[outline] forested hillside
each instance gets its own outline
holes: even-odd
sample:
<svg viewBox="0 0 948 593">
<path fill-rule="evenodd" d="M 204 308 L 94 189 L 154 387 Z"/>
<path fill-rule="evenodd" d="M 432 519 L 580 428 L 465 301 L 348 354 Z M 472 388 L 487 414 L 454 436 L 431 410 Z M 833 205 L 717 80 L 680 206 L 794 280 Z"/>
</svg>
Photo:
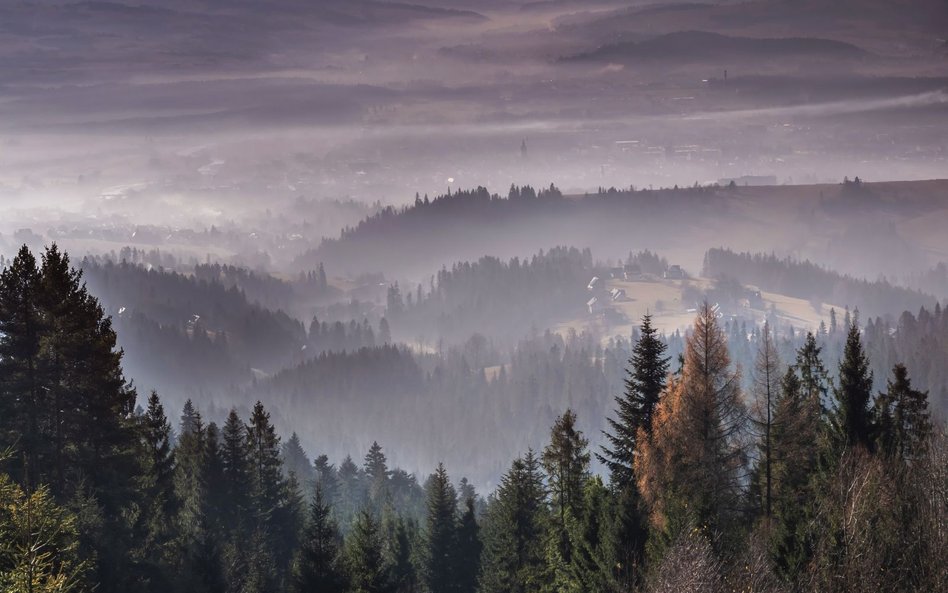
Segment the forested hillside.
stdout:
<svg viewBox="0 0 948 593">
<path fill-rule="evenodd" d="M 428 291 L 419 283 L 415 296 L 409 291 L 403 295 L 397 284 L 389 288 L 386 312 L 394 331 L 408 339 L 429 333 L 450 343 L 462 341 L 475 333 L 487 335 L 502 342 L 516 340 L 533 328 L 545 328 L 582 311 L 586 300 L 586 285 L 591 277 L 604 273 L 595 267 L 590 250 L 556 247 L 528 258 L 513 258 L 508 263 L 493 257 L 484 257 L 474 262 L 456 263 L 450 269 L 443 267 L 432 280 Z"/>
<path fill-rule="evenodd" d="M 325 239 L 317 249 L 302 254 L 297 260 L 298 267 L 309 268 L 320 260 L 339 269 L 354 271 L 386 270 L 396 273 L 422 273 L 450 261 L 474 260 L 486 254 L 505 259 L 554 247 L 563 243 L 587 245 L 610 252 L 622 244 L 628 250 L 628 221 L 649 222 L 635 225 L 635 245 L 662 244 L 660 227 L 670 225 L 689 225 L 726 204 L 726 198 L 714 188 L 699 187 L 683 189 L 643 190 L 604 188 L 594 195 L 565 197 L 552 185 L 547 189 L 512 186 L 506 197 L 491 193 L 484 187 L 441 195 L 431 200 L 419 198 L 411 205 L 400 208 L 389 207 L 365 219 L 354 227 L 344 229 L 338 239 Z M 626 221 L 624 228 L 616 224 L 620 218 Z"/>
<path fill-rule="evenodd" d="M 729 336 L 708 304 L 699 311 L 677 362 L 645 316 L 627 361 L 595 362 L 600 356 L 547 336 L 512 361 L 504 379 L 468 381 L 482 387 L 523 383 L 550 408 L 550 418 L 536 418 L 537 400 L 500 411 L 503 416 L 528 416 L 543 434 L 540 446 L 516 452 L 495 489 L 479 496 L 458 465 L 435 464 L 420 477 L 392 467 L 377 441 L 363 448 L 363 461 L 306 452 L 297 433 L 281 439 L 265 404 L 258 401 L 244 418 L 233 408 L 221 423 L 206 421 L 190 400 L 175 421 L 154 392 L 137 411 L 135 389 L 124 379 L 115 331 L 97 300 L 86 291 L 67 257 L 53 247 L 38 262 L 25 247 L 0 275 L 0 542 L 0 583 L 5 591 L 208 592 L 326 591 L 339 593 L 565 591 L 943 591 L 948 574 L 942 559 L 948 552 L 948 451 L 943 422 L 930 416 L 927 396 L 900 361 L 883 378 L 874 376 L 866 340 L 877 328 L 861 331 L 856 318 L 827 332 L 844 336 L 838 364 L 828 364 L 819 336 L 807 332 L 800 347 L 784 355 L 766 324 L 757 336 L 748 388 L 730 354 Z M 574 374 L 539 382 L 536 371 L 560 359 L 563 369 L 619 365 L 626 377 L 605 409 L 582 408 L 577 413 L 608 418 L 605 441 L 594 447 L 573 406 L 570 394 L 594 375 Z M 389 346 L 360 350 L 345 366 L 364 364 L 437 385 L 451 374 L 412 361 L 407 353 Z M 332 373 L 329 353 L 295 371 L 301 382 L 359 385 L 354 374 Z M 940 312 L 903 317 L 901 330 L 917 334 L 944 321 Z M 456 400 L 453 427 L 485 425 Z M 345 428 L 352 423 L 328 406 L 319 413 Z M 274 396 L 294 381 L 290 374 L 273 379 Z M 503 439 L 509 428 L 498 422 L 491 436 Z M 336 439 L 336 434 L 316 433 L 315 439 Z M 446 453 L 430 440 L 437 457 Z"/>
<path fill-rule="evenodd" d="M 897 311 L 916 311 L 921 307 L 933 307 L 937 300 L 931 295 L 892 284 L 886 281 L 872 281 L 856 278 L 838 273 L 808 261 L 798 261 L 791 258 L 779 258 L 774 255 L 743 253 L 737 253 L 727 249 L 711 249 L 705 254 L 703 275 L 710 277 L 726 276 L 747 284 L 755 285 L 764 290 L 793 296 L 817 302 L 835 303 L 858 309 L 871 316 L 885 316 Z"/>
</svg>

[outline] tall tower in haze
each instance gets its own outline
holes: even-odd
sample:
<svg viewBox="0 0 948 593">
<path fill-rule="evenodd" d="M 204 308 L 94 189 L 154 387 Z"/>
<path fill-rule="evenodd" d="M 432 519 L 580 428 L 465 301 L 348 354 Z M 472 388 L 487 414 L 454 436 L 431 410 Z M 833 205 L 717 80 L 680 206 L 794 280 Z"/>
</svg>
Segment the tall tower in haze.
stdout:
<svg viewBox="0 0 948 593">
<path fill-rule="evenodd" d="M 522 142 L 520 149 L 521 157 L 524 161 L 527 157 L 527 147 L 525 139 L 523 139 Z"/>
</svg>

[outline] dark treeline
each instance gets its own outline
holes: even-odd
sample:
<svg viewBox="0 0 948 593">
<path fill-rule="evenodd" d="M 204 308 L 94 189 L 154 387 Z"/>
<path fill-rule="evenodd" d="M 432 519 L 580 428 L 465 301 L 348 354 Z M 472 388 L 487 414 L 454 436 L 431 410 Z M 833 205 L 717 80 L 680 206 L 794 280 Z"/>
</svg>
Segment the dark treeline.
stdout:
<svg viewBox="0 0 948 593">
<path fill-rule="evenodd" d="M 346 323 L 340 321 L 330 322 L 320 322 L 315 316 L 310 324 L 307 339 L 307 356 L 315 356 L 324 352 L 335 352 L 350 351 L 382 345 L 391 342 L 391 334 L 387 319 L 381 317 L 377 333 L 366 318 L 360 323 L 353 319 Z"/>
<path fill-rule="evenodd" d="M 311 269 L 300 271 L 292 280 L 283 280 L 266 272 L 242 266 L 208 262 L 200 263 L 193 257 L 186 261 L 158 249 L 147 250 L 134 247 L 124 247 L 117 252 L 86 256 L 82 263 L 83 267 L 114 265 L 129 265 L 143 268 L 148 271 L 175 273 L 240 291 L 249 302 L 273 310 L 283 310 L 301 314 L 340 296 L 341 292 L 330 284 L 323 263 L 318 263 Z"/>
<path fill-rule="evenodd" d="M 569 405 L 558 408 L 540 450 L 527 450 L 510 464 L 496 490 L 482 500 L 465 479 L 455 484 L 441 463 L 421 485 L 413 475 L 391 468 L 382 448 L 374 442 L 360 464 L 345 456 L 336 468 L 323 454 L 310 461 L 295 433 L 283 444 L 263 404 L 258 402 L 245 419 L 232 410 L 222 424 L 207 423 L 189 401 L 174 429 L 157 394 L 150 395 L 146 409 L 132 410 L 137 394 L 122 377 L 121 356 L 108 318 L 61 253 L 51 247 L 39 264 L 25 247 L 0 276 L 0 542 L 0 584 L 9 592 L 264 592 L 293 591 L 477 593 L 588 591 L 944 591 L 948 575 L 943 559 L 948 551 L 948 449 L 942 427 L 929 418 L 927 393 L 914 387 L 905 366 L 895 363 L 883 387 L 872 374 L 862 334 L 855 322 L 844 328 L 845 341 L 835 380 L 830 379 L 816 335 L 809 334 L 790 359 L 782 359 L 766 325 L 760 335 L 747 391 L 729 354 L 728 339 L 711 308 L 704 305 L 687 337 L 678 369 L 646 316 L 629 360 L 624 388 L 617 391 L 604 446 L 593 449 Z M 605 476 L 591 471 L 593 456 L 606 465 Z"/>
<path fill-rule="evenodd" d="M 206 331 L 225 334 L 229 348 L 238 359 L 247 361 L 251 366 L 264 369 L 277 369 L 304 344 L 306 332 L 301 323 L 281 311 L 273 311 L 249 302 L 244 293 L 236 287 L 226 287 L 221 283 L 175 272 L 167 272 L 126 263 L 115 264 L 110 262 L 100 265 L 86 259 L 83 264 L 84 278 L 95 293 L 103 296 L 103 301 L 110 311 L 122 315 L 138 312 L 150 319 L 163 325 L 188 326 L 199 322 Z"/>
<path fill-rule="evenodd" d="M 339 295 L 339 290 L 329 285 L 323 265 L 319 264 L 316 269 L 299 273 L 294 282 L 283 281 L 268 274 L 255 272 L 242 267 L 212 263 L 194 265 L 193 274 L 196 279 L 219 283 L 228 288 L 238 288 L 250 302 L 257 303 L 270 309 L 293 310 L 299 308 L 301 301 L 314 302 L 322 302 Z"/>
<path fill-rule="evenodd" d="M 239 401 L 263 400 L 271 406 L 280 425 L 292 429 L 306 428 L 316 439 L 300 433 L 304 443 L 336 456 L 366 448 L 365 433 L 382 442 L 399 442 L 399 451 L 421 468 L 441 461 L 464 469 L 475 483 L 488 484 L 500 474 L 509 452 L 540 445 L 546 437 L 545 428 L 556 418 L 556 411 L 571 407 L 581 414 L 582 429 L 597 435 L 612 395 L 622 384 L 623 362 L 628 354 L 628 341 L 617 339 L 604 348 L 590 335 L 542 333 L 520 341 L 508 357 L 495 350 L 483 336 L 476 335 L 460 346 L 448 348 L 441 354 L 418 354 L 399 346 L 390 345 L 347 352 L 325 353 L 255 384 Z M 523 417 L 537 418 L 537 422 L 524 426 Z M 496 427 L 488 434 L 483 431 L 484 426 Z"/>
<path fill-rule="evenodd" d="M 886 281 L 867 281 L 840 274 L 813 263 L 763 254 L 737 253 L 727 249 L 711 249 L 705 254 L 703 276 L 715 278 L 724 276 L 736 279 L 741 283 L 755 285 L 760 289 L 817 302 L 823 302 L 854 307 L 871 316 L 883 316 L 894 311 L 917 310 L 921 307 L 932 307 L 936 301 L 934 297 L 917 291 L 893 285 Z"/>
<path fill-rule="evenodd" d="M 409 338 L 429 332 L 451 343 L 462 341 L 475 332 L 505 340 L 514 340 L 523 335 L 532 327 L 546 327 L 559 320 L 572 317 L 581 311 L 586 298 L 585 286 L 595 272 L 591 251 L 557 247 L 523 260 L 514 257 L 508 263 L 494 257 L 484 257 L 475 262 L 456 263 L 450 269 L 442 268 L 432 280 L 427 291 L 419 284 L 414 295 L 408 290 L 404 295 L 396 283 L 388 289 L 386 312 L 395 332 Z"/>
<path fill-rule="evenodd" d="M 725 190 L 715 187 L 676 188 L 657 190 L 603 188 L 596 194 L 566 198 L 553 185 L 538 191 L 528 186 L 511 188 L 506 197 L 491 193 L 483 187 L 446 194 L 432 199 L 418 197 L 413 204 L 400 208 L 388 207 L 366 218 L 354 227 L 346 227 L 337 239 L 324 239 L 318 248 L 301 254 L 296 260 L 297 268 L 308 269 L 322 261 L 336 269 L 354 271 L 381 270 L 398 273 L 423 274 L 442 264 L 446 253 L 454 260 L 474 259 L 484 255 L 484 246 L 489 245 L 491 255 L 506 258 L 566 243 L 600 246 L 620 243 L 611 239 L 621 219 L 625 225 L 623 231 L 627 234 L 629 221 L 638 216 L 647 217 L 649 224 L 635 228 L 643 244 L 658 244 L 661 224 L 689 224 L 710 213 L 720 214 L 720 208 L 729 197 Z"/>
</svg>

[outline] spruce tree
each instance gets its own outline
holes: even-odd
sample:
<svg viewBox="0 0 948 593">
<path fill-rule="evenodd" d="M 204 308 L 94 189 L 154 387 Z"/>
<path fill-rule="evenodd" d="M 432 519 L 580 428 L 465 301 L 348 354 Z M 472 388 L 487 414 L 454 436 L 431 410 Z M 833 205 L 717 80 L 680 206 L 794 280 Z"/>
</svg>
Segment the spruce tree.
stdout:
<svg viewBox="0 0 948 593">
<path fill-rule="evenodd" d="M 554 514 L 557 518 L 554 537 L 558 544 L 558 552 L 564 562 L 569 563 L 571 559 L 572 546 L 568 536 L 568 519 L 578 516 L 582 503 L 584 485 L 589 476 L 588 467 L 591 459 L 587 449 L 588 441 L 576 427 L 576 415 L 572 410 L 568 410 L 556 420 L 551 430 L 550 442 L 543 452 L 542 461 L 548 480 Z"/>
<path fill-rule="evenodd" d="M 539 462 L 531 450 L 526 455 L 514 461 L 509 471 L 504 475 L 487 512 L 482 533 L 484 546 L 479 584 L 481 593 L 500 593 L 543 590 L 550 582 L 544 550 L 545 528 L 548 518 L 547 498 Z"/>
<path fill-rule="evenodd" d="M 414 521 L 395 514 L 388 508 L 382 523 L 385 528 L 385 562 L 389 565 L 390 575 L 390 590 L 394 593 L 412 593 L 418 590 L 418 577 L 415 566 L 418 535 L 418 529 Z"/>
<path fill-rule="evenodd" d="M 291 553 L 298 539 L 298 521 L 302 505 L 297 482 L 284 479 L 280 452 L 280 441 L 270 420 L 270 416 L 260 401 L 253 408 L 247 431 L 247 448 L 250 473 L 251 494 L 250 498 L 257 546 L 253 552 L 258 574 L 263 583 L 281 583 L 287 579 L 291 560 Z"/>
<path fill-rule="evenodd" d="M 309 508 L 309 512 L 294 572 L 294 590 L 300 593 L 308 593 L 318 591 L 322 593 L 344 593 L 347 585 L 343 568 L 341 564 L 341 545 L 342 539 L 335 522 L 331 516 L 330 505 L 325 501 L 321 487 L 317 484 Z"/>
<path fill-rule="evenodd" d="M 893 377 L 887 383 L 887 390 L 877 396 L 874 412 L 878 428 L 876 438 L 879 449 L 887 455 L 908 461 L 919 458 L 925 451 L 928 438 L 932 430 L 928 409 L 928 393 L 913 388 L 906 367 L 902 364 L 896 364 L 892 371 Z"/>
<path fill-rule="evenodd" d="M 433 593 L 454 593 L 457 588 L 458 540 L 457 527 L 457 495 L 449 479 L 443 464 L 439 464 L 435 472 L 429 479 L 427 485 L 427 517 L 425 529 L 424 566 L 422 573 L 427 590 Z"/>
<path fill-rule="evenodd" d="M 827 380 L 821 357 L 821 349 L 816 343 L 814 335 L 810 333 L 797 353 L 796 364 L 787 369 L 781 382 L 780 393 L 773 416 L 771 436 L 772 449 L 772 498 L 773 512 L 770 535 L 771 554 L 777 574 L 788 580 L 795 579 L 808 564 L 814 553 L 813 521 L 816 478 L 818 474 L 820 445 L 824 429 L 822 401 L 827 392 Z"/>
<path fill-rule="evenodd" d="M 45 457 L 46 439 L 39 428 L 46 423 L 42 417 L 47 391 L 40 379 L 40 343 L 47 330 L 43 312 L 36 306 L 40 289 L 40 275 L 35 257 L 24 244 L 10 264 L 0 275 L 0 450 L 5 451 L 15 445 L 21 454 L 10 461 L 11 471 L 15 479 L 32 491 L 46 477 L 40 474 L 40 460 Z M 58 494 L 62 492 L 62 475 L 56 481 Z M 62 474 L 63 462 L 57 462 L 58 473 Z"/>
<path fill-rule="evenodd" d="M 383 556 L 383 544 L 378 523 L 370 512 L 363 510 L 358 513 L 352 529 L 345 541 L 345 555 L 349 578 L 349 592 L 354 593 L 386 593 L 391 591 L 390 569 Z"/>
<path fill-rule="evenodd" d="M 285 477 L 289 478 L 291 475 L 295 475 L 300 485 L 305 491 L 312 492 L 312 484 L 316 477 L 314 468 L 310 462 L 296 432 L 293 432 L 288 440 L 283 444 L 281 452 L 282 463 Z"/>
<path fill-rule="evenodd" d="M 221 460 L 226 504 L 222 510 L 223 525 L 229 530 L 236 533 L 248 527 L 251 510 L 251 469 L 247 444 L 246 427 L 233 408 L 227 417 L 222 434 Z"/>
<path fill-rule="evenodd" d="M 282 474 L 282 464 L 280 454 L 280 440 L 270 422 L 270 415 L 259 400 L 254 406 L 246 433 L 247 437 L 246 446 L 250 471 L 251 495 L 254 515 L 259 527 L 266 528 L 282 501 L 285 483 Z"/>
<path fill-rule="evenodd" d="M 169 570 L 174 534 L 174 519 L 178 506 L 178 502 L 174 487 L 175 458 L 170 444 L 171 428 L 157 393 L 153 391 L 149 397 L 147 411 L 142 420 L 142 443 L 144 472 L 141 479 L 144 507 L 139 516 L 136 528 L 139 538 L 136 554 L 140 559 L 138 569 L 142 574 L 143 580 L 149 581 L 150 589 L 156 591 L 168 588 L 171 575 Z"/>
<path fill-rule="evenodd" d="M 390 473 L 387 466 L 387 460 L 382 448 L 377 442 L 373 441 L 372 445 L 364 458 L 363 470 L 367 481 L 369 499 L 374 505 L 377 511 L 380 510 L 385 498 L 388 494 L 387 489 L 388 481 Z"/>
<path fill-rule="evenodd" d="M 653 414 L 665 387 L 670 358 L 666 354 L 667 347 L 652 324 L 650 314 L 645 314 L 640 327 L 640 336 L 634 348 L 627 367 L 624 393 L 616 398 L 615 418 L 608 418 L 609 431 L 604 432 L 607 442 L 596 456 L 609 469 L 611 482 L 617 502 L 615 520 L 610 525 L 610 538 L 617 557 L 613 576 L 623 587 L 631 589 L 636 582 L 643 560 L 644 548 L 647 537 L 647 524 L 636 482 L 633 465 L 639 431 L 650 434 Z"/>
<path fill-rule="evenodd" d="M 596 455 L 610 470 L 612 484 L 620 491 L 634 486 L 633 460 L 638 430 L 650 432 L 652 415 L 664 389 L 670 360 L 666 353 L 666 346 L 651 323 L 651 315 L 645 314 L 640 330 L 641 334 L 635 346 L 626 371 L 625 392 L 616 398 L 616 418 L 607 419 L 611 432 L 604 432 L 609 446 L 602 445 L 602 453 Z"/>
<path fill-rule="evenodd" d="M 331 506 L 335 505 L 339 486 L 334 465 L 329 462 L 328 456 L 323 454 L 318 456 L 313 463 L 315 478 L 315 482 L 320 485 L 325 501 Z"/>
<path fill-rule="evenodd" d="M 834 442 L 838 448 L 859 446 L 871 451 L 873 444 L 873 432 L 871 408 L 873 378 L 868 359 L 864 351 L 858 324 L 858 314 L 849 326 L 842 360 L 840 360 L 838 386 L 834 389 L 835 407 L 831 416 Z"/>
<path fill-rule="evenodd" d="M 456 571 L 457 593 L 476 593 L 478 582 L 478 576 L 481 564 L 482 543 L 480 537 L 480 528 L 478 524 L 475 508 L 475 501 L 474 496 L 467 496 L 464 500 L 464 509 L 458 527 L 458 561 Z"/>
<path fill-rule="evenodd" d="M 45 250 L 39 270 L 32 254 L 24 247 L 0 276 L 0 447 L 16 445 L 21 452 L 10 465 L 15 479 L 31 491 L 44 482 L 58 501 L 79 500 L 91 511 L 77 515 L 87 554 L 96 558 L 93 578 L 101 582 L 100 592 L 118 591 L 135 578 L 128 551 L 134 548 L 132 531 L 136 509 L 144 505 L 137 487 L 142 473 L 139 422 L 133 414 L 136 393 L 123 377 L 116 334 L 98 301 L 85 290 L 81 272 L 71 267 L 68 257 L 54 245 Z"/>
</svg>

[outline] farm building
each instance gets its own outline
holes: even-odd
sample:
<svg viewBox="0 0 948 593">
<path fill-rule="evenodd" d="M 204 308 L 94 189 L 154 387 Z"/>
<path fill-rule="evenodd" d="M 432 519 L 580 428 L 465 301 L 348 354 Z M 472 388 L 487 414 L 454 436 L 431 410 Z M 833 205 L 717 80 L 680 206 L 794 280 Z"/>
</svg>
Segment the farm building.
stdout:
<svg viewBox="0 0 948 593">
<path fill-rule="evenodd" d="M 637 264 L 626 264 L 623 269 L 623 278 L 627 281 L 632 281 L 641 280 L 643 277 L 643 273 L 641 267 Z"/>
</svg>

